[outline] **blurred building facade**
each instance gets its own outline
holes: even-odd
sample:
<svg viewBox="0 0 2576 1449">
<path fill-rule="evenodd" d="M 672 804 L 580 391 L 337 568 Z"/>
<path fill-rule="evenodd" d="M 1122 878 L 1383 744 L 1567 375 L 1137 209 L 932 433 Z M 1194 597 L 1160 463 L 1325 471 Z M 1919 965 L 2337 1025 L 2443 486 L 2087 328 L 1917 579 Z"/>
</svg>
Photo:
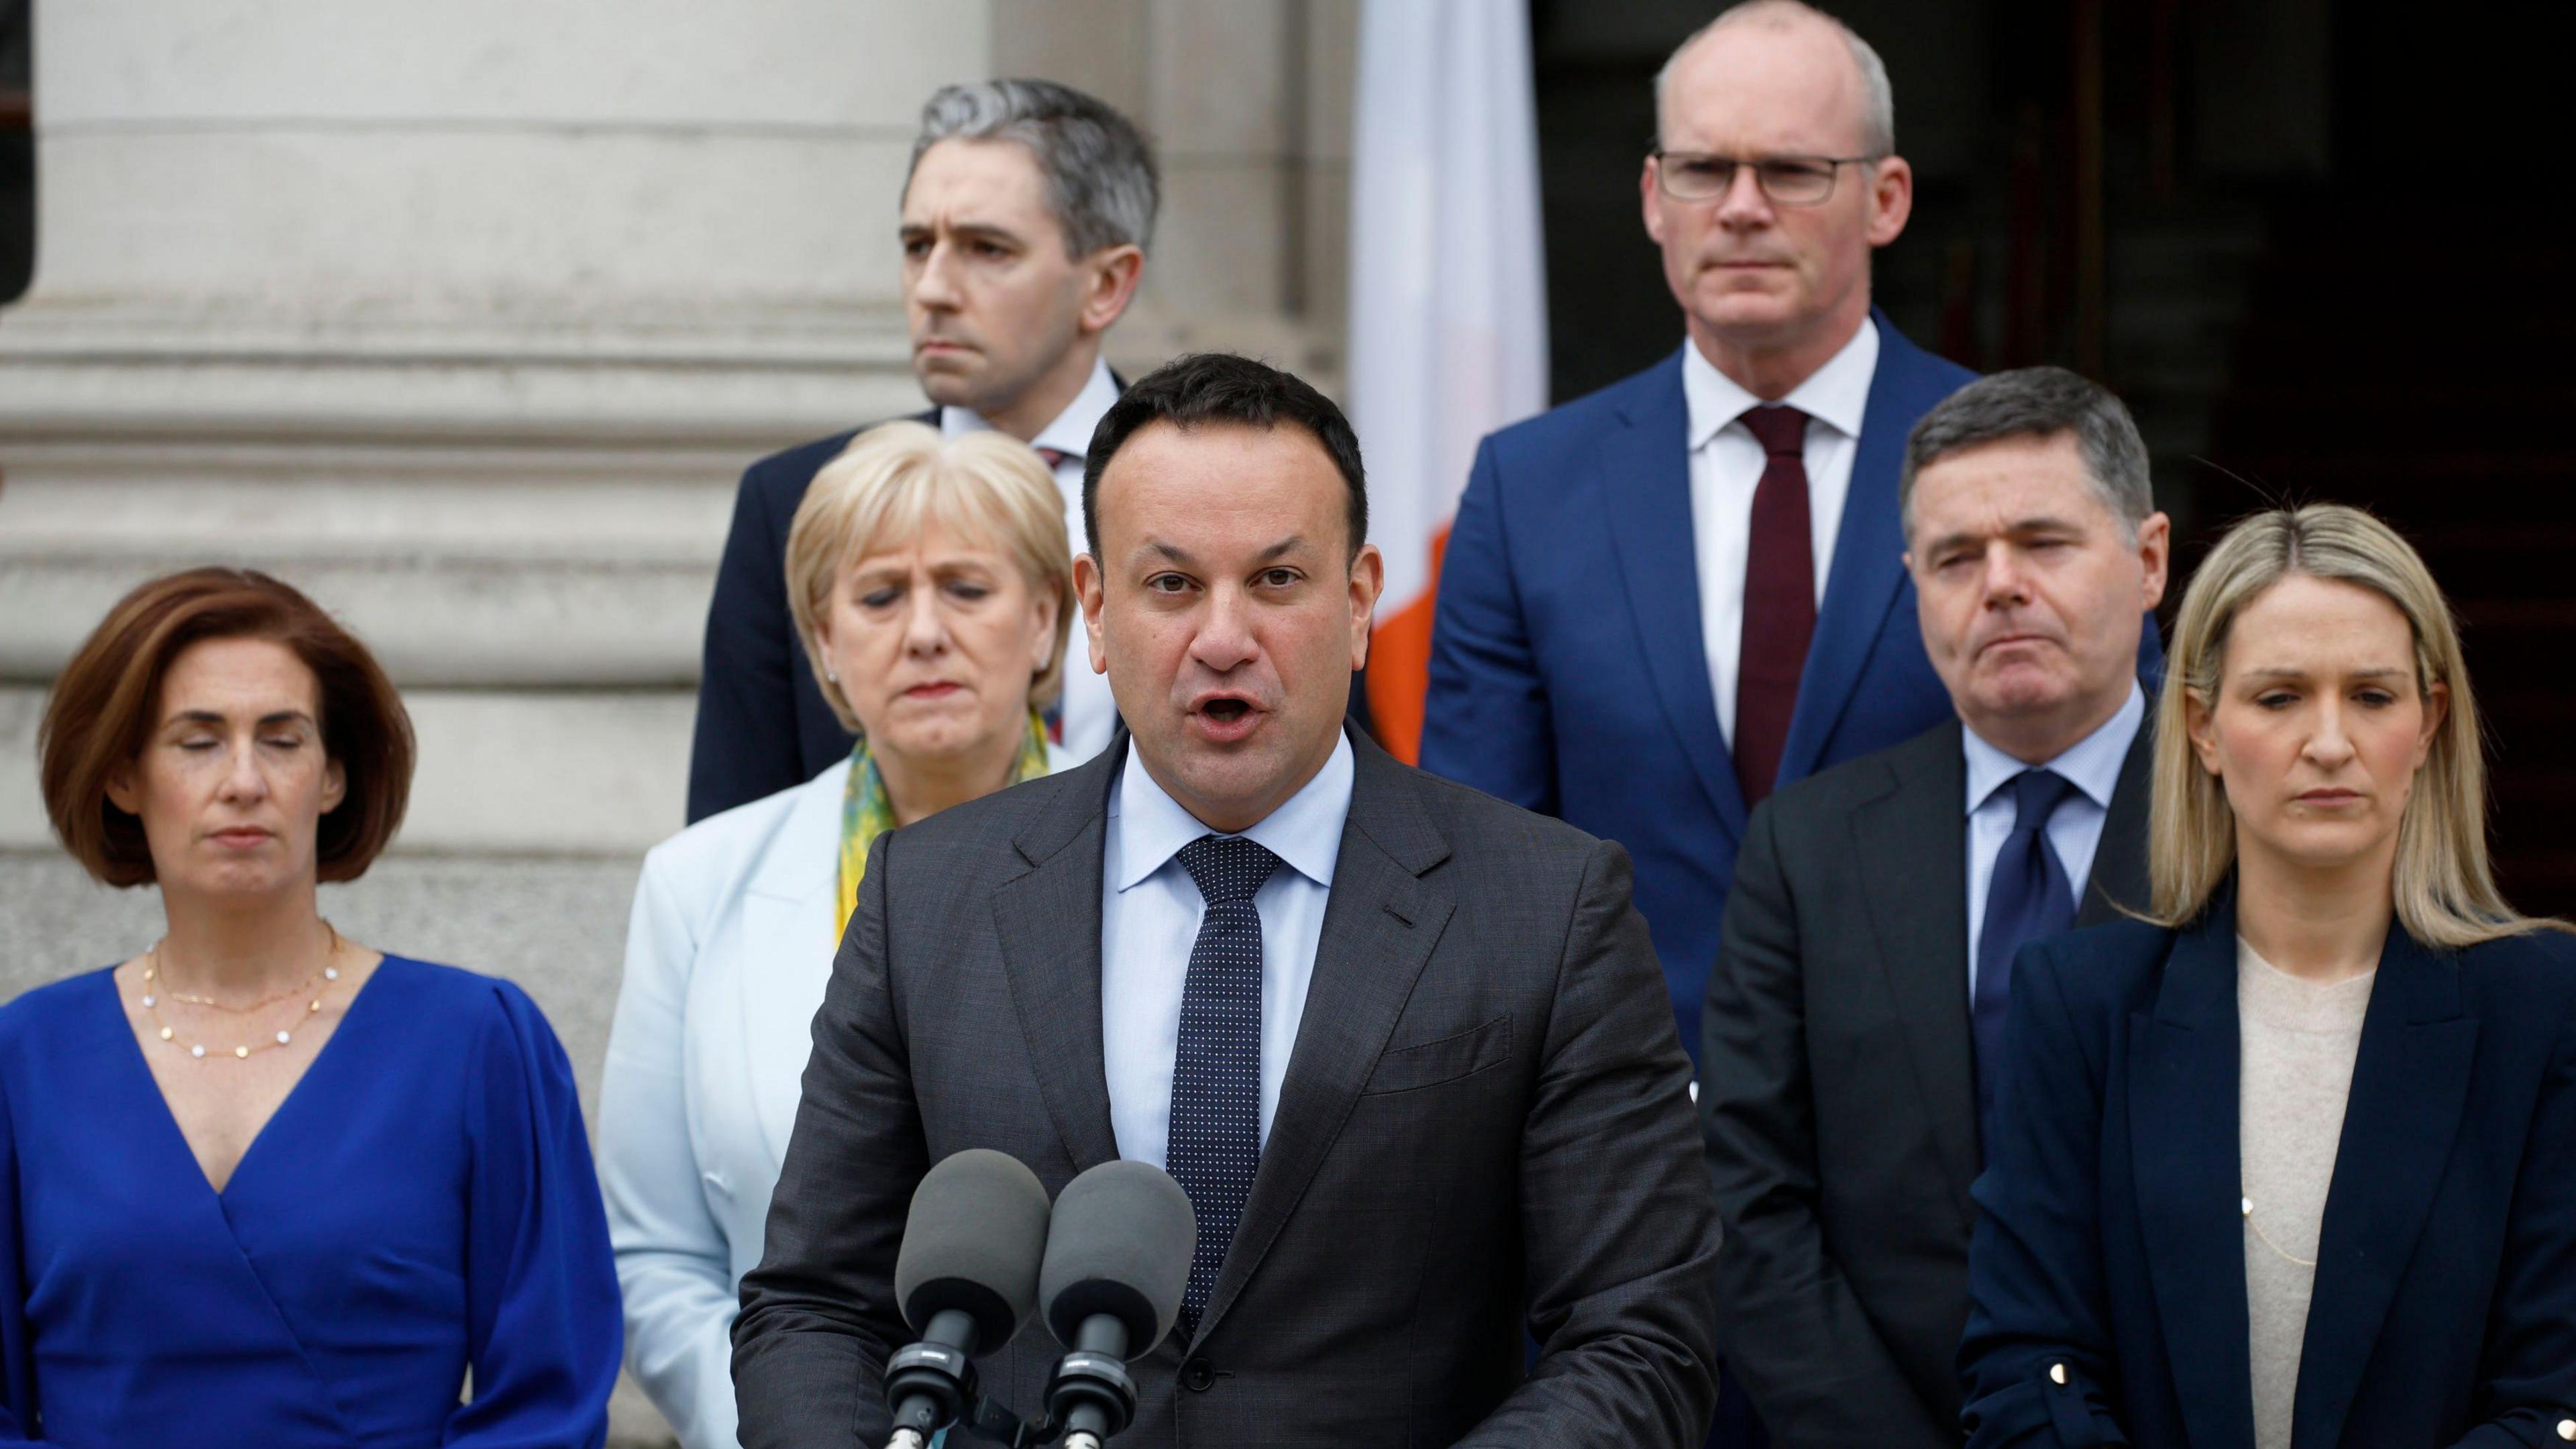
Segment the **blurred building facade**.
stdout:
<svg viewBox="0 0 2576 1449">
<path fill-rule="evenodd" d="M 1085 87 L 1130 111 L 1159 142 L 1167 199 L 1139 306 L 1113 337 L 1113 362 L 1138 370 L 1190 346 L 1237 347 L 1339 382 L 1355 0 L 477 0 L 406 9 L 315 0 L 33 0 L 31 62 L 25 0 L 0 0 L 0 299 L 13 293 L 13 220 L 35 181 L 33 286 L 0 312 L 0 993 L 138 950 L 153 931 L 149 894 L 91 889 L 51 846 L 34 789 L 34 728 L 52 672 L 118 593 L 149 574 L 208 560 L 265 566 L 309 588 L 381 649 L 412 702 L 424 749 L 411 826 L 370 879 L 329 896 L 344 930 L 525 981 L 595 1083 L 637 858 L 679 823 L 701 618 L 736 473 L 766 449 L 916 407 L 895 289 L 894 208 L 919 100 L 950 78 L 1037 73 Z M 2576 709 L 2555 665 L 2576 643 L 2576 460 L 2561 421 L 2575 392 L 2563 227 L 2539 147 L 2576 11 L 2344 0 L 1853 0 L 1833 5 L 1885 54 L 1919 188 L 1914 223 L 1878 266 L 1880 300 L 1916 340 L 1979 368 L 2061 361 L 2117 387 L 2136 407 L 2189 560 L 2230 516 L 2279 497 L 2365 502 L 2409 529 L 2460 603 L 2496 749 L 2497 828 L 2507 890 L 2528 910 L 2576 909 L 2576 853 L 2554 821 L 2576 785 L 2555 744 Z M 1681 333 L 1636 209 L 1653 71 L 1717 0 L 1532 0 L 1555 395 L 1567 399 L 1670 353 Z"/>
</svg>

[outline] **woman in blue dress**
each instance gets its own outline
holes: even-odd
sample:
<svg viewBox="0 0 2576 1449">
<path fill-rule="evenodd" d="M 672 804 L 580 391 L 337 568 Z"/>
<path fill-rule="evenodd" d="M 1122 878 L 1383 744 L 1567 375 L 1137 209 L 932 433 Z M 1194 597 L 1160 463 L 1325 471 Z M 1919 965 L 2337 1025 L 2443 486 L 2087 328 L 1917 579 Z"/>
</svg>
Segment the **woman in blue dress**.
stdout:
<svg viewBox="0 0 2576 1449">
<path fill-rule="evenodd" d="M 158 884 L 167 934 L 131 961 L 33 990 L 0 1010 L 0 1440 L 94 1449 L 182 1443 L 262 1446 L 598 1446 L 622 1343 L 613 1262 L 568 1060 L 536 1006 L 506 982 L 370 950 L 340 937 L 316 912 L 316 882 L 355 879 L 396 829 L 407 795 L 413 746 L 401 702 L 366 650 L 294 589 L 257 573 L 205 568 L 145 584 L 116 607 L 59 678 L 39 739 L 44 795 L 56 832 L 93 875 L 112 885 Z"/>
</svg>

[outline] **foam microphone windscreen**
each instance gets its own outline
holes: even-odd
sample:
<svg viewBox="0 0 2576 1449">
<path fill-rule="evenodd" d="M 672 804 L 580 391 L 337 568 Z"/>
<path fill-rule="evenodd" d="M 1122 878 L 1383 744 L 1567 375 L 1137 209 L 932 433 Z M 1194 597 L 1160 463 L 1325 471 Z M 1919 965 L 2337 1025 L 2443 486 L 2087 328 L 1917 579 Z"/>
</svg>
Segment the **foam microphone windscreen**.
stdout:
<svg viewBox="0 0 2576 1449">
<path fill-rule="evenodd" d="M 1113 1314 L 1126 1324 L 1130 1356 L 1140 1357 L 1170 1333 L 1186 1289 L 1195 1243 L 1195 1218 L 1186 1193 L 1168 1174 L 1148 1163 L 1121 1160 L 1101 1164 L 1077 1176 L 1056 1199 L 1039 1287 L 1047 1324 L 1060 1342 L 1071 1347 L 1082 1321 L 1096 1314 Z"/>
<path fill-rule="evenodd" d="M 1029 1168 L 1004 1152 L 970 1148 L 946 1158 L 928 1172 L 914 1193 L 896 1266 L 895 1287 L 902 1314 L 915 1333 L 926 1333 L 935 1314 L 955 1308 L 974 1316 L 978 1354 L 996 1349 L 1013 1337 L 1033 1311 L 1049 1227 L 1050 1205 L 1043 1185 Z"/>
</svg>

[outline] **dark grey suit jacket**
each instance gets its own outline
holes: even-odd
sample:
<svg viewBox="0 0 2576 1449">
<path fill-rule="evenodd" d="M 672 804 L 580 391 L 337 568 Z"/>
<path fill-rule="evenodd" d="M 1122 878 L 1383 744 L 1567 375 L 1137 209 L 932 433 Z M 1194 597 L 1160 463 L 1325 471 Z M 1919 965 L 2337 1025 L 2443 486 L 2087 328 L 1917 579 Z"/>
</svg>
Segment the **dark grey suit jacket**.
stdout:
<svg viewBox="0 0 2576 1449">
<path fill-rule="evenodd" d="M 1404 767 L 1358 737 L 1354 791 L 1301 1027 L 1242 1221 L 1194 1343 L 1173 1337 L 1133 1364 L 1140 1409 L 1121 1446 L 1383 1445 L 1697 1446 L 1713 1404 L 1715 1214 L 1694 1142 L 1682 1054 L 1623 851 L 1566 826 Z M 733 1360 L 745 1446 L 881 1445 L 888 1433 L 880 1366 L 908 1340 L 890 1282 L 910 1195 L 930 1164 L 969 1146 L 1002 1149 L 1030 1165 L 1053 1192 L 1080 1171 L 1116 1157 L 1102 1055 L 1100 938 L 1105 807 L 1126 752 L 1115 746 L 1092 764 L 959 807 L 878 840 L 821 1011 L 760 1266 L 745 1278 Z M 982 1364 L 987 1392 L 1032 1414 L 1058 1348 L 1039 1324 Z M 1524 1328 L 1545 1350 L 1524 1383 Z"/>
<path fill-rule="evenodd" d="M 1709 1167 L 1726 1233 L 1718 1264 L 1720 1330 L 1727 1356 L 1778 1446 L 1955 1446 L 1963 1441 L 1956 1359 L 1968 1307 L 1967 1258 L 1974 1212 L 1968 1191 L 1980 1167 L 1967 951 L 1964 752 L 1955 719 L 1907 742 L 1781 788 L 1752 816 L 1726 912 L 1721 950 L 1704 1010 L 1701 1116 Z M 2126 755 L 2077 918 L 2079 926 L 2117 918 L 2113 899 L 2143 907 L 2151 721 Z"/>
</svg>

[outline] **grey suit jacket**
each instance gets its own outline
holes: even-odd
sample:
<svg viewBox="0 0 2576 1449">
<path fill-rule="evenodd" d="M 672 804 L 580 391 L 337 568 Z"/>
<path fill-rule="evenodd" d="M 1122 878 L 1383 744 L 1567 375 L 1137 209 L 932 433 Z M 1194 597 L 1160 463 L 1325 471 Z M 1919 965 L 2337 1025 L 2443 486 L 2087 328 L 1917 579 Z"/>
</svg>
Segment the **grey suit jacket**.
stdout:
<svg viewBox="0 0 2576 1449">
<path fill-rule="evenodd" d="M 1141 1393 L 1136 1423 L 1116 1442 L 1136 1446 L 1380 1445 L 1697 1446 L 1714 1403 L 1713 1206 L 1696 1150 L 1682 1053 L 1621 849 L 1398 763 L 1360 737 L 1353 796 L 1300 1031 L 1242 1221 L 1194 1343 L 1174 1336 L 1131 1365 Z M 880 1366 L 908 1340 L 890 1286 L 909 1198 L 930 1164 L 969 1146 L 1011 1152 L 1056 1192 L 1079 1171 L 1116 1157 L 1102 1057 L 1100 932 L 1105 806 L 1126 751 L 1116 746 L 1091 764 L 968 804 L 877 840 L 821 1012 L 760 1267 L 745 1277 L 733 1359 L 745 1446 L 881 1445 L 888 1433 Z M 1032 1415 L 1058 1347 L 1038 1324 L 982 1363 L 986 1392 Z M 1524 1382 L 1524 1328 L 1544 1352 Z"/>
<path fill-rule="evenodd" d="M 1778 1446 L 1955 1446 L 1963 1441 L 1956 1359 L 1968 1307 L 1967 1257 L 1974 1214 L 1969 1189 L 1981 1166 L 1967 955 L 1965 761 L 1956 719 L 1911 740 L 1782 788 L 1753 815 L 1727 906 L 1721 950 L 1704 1009 L 1701 1111 L 1708 1163 L 1726 1232 L 1718 1267 L 1720 1329 L 1728 1357 Z M 2083 926 L 2118 918 L 2113 900 L 2143 907 L 2151 719 L 2126 755 L 2076 921 Z"/>
</svg>

